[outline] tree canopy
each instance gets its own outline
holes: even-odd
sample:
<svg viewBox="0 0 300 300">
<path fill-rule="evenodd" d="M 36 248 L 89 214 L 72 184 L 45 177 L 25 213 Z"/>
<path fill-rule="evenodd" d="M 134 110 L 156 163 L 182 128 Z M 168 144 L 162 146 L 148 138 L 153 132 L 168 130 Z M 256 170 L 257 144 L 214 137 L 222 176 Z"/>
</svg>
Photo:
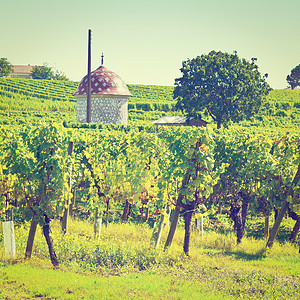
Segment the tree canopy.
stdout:
<svg viewBox="0 0 300 300">
<path fill-rule="evenodd" d="M 57 80 L 70 80 L 61 72 L 56 70 L 54 73 L 53 69 L 46 64 L 43 64 L 43 66 L 35 66 L 31 74 L 32 78 L 35 79 Z"/>
<path fill-rule="evenodd" d="M 44 66 L 35 66 L 31 74 L 32 78 L 35 79 L 44 79 L 49 80 L 53 79 L 54 74 L 53 73 L 52 68 L 47 66 L 47 64 L 42 65 Z"/>
<path fill-rule="evenodd" d="M 13 68 L 11 63 L 9 62 L 8 62 L 7 58 L 0 58 L 0 77 L 5 77 L 9 75 L 9 74 L 13 72 Z"/>
<path fill-rule="evenodd" d="M 271 89 L 266 80 L 267 74 L 262 77 L 255 62 L 256 58 L 252 58 L 252 62 L 239 58 L 236 52 L 231 54 L 221 52 L 211 51 L 208 55 L 204 54 L 193 59 L 188 59 L 182 63 L 182 69 L 181 67 L 182 77 L 175 79 L 175 86 L 173 98 L 177 100 L 176 109 L 182 110 L 191 117 L 199 117 L 203 112 L 207 112 L 217 124 L 219 129 L 222 124 L 226 126 L 230 120 L 234 122 L 238 122 L 253 115 L 258 112 L 265 97 Z"/>
<path fill-rule="evenodd" d="M 300 64 L 296 66 L 296 67 L 291 70 L 291 74 L 287 76 L 286 80 L 289 85 L 290 85 L 291 89 L 295 89 L 298 86 L 300 86 Z"/>
<path fill-rule="evenodd" d="M 63 72 L 56 70 L 53 77 L 53 80 L 62 80 L 67 81 L 69 80 Z"/>
</svg>

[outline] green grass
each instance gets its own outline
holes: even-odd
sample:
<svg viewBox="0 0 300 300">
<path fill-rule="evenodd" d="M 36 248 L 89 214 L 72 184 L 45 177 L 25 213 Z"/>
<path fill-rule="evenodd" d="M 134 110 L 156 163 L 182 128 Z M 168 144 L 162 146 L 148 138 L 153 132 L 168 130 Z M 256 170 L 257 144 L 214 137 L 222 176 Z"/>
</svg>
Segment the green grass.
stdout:
<svg viewBox="0 0 300 300">
<path fill-rule="evenodd" d="M 2 297 L 8 299 L 40 298 L 47 299 L 132 299 L 264 299 L 299 299 L 300 258 L 296 244 L 276 242 L 271 250 L 265 251 L 265 240 L 245 237 L 240 245 L 236 245 L 236 237 L 229 231 L 225 234 L 205 230 L 203 239 L 197 231 L 192 233 L 190 257 L 186 257 L 182 252 L 183 229 L 177 229 L 172 246 L 166 253 L 162 247 L 167 235 L 167 228 L 164 229 L 161 247 L 157 250 L 151 248 L 149 242 L 152 229 L 147 225 L 119 224 L 109 224 L 108 227 L 103 226 L 100 241 L 94 240 L 92 224 L 86 221 L 71 221 L 68 234 L 62 235 L 59 222 L 53 222 L 52 235 L 56 252 L 60 261 L 60 269 L 53 269 L 48 256 L 46 243 L 39 228 L 37 232 L 32 259 L 28 262 L 22 259 L 25 249 L 29 225 L 16 226 L 17 260 L 8 262 L 4 257 L 3 246 L 0 251 L 0 279 L 2 283 L 0 289 Z M 0 240 L 4 239 L 0 234 Z"/>
<path fill-rule="evenodd" d="M 74 273 L 67 271 L 47 269 L 33 267 L 27 264 L 20 264 L 16 265 L 0 265 L 1 270 L 0 277 L 2 281 L 2 297 L 8 299 L 30 299 L 34 298 L 51 299 L 144 299 L 148 298 L 153 299 L 196 299 L 200 297 L 204 299 L 227 299 L 220 295 L 216 295 L 207 287 L 202 284 L 193 283 L 187 284 L 180 279 L 176 278 L 170 274 L 157 274 L 153 271 L 145 272 L 137 274 L 132 274 L 117 276 L 99 276 Z"/>
</svg>

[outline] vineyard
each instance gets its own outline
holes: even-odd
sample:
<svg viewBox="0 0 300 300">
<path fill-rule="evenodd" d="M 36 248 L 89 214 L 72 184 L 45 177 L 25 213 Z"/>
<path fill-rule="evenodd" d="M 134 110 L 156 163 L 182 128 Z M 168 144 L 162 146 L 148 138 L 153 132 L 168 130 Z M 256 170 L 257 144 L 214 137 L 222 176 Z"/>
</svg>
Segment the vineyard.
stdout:
<svg viewBox="0 0 300 300">
<path fill-rule="evenodd" d="M 52 119 L 59 122 L 76 122 L 76 99 L 72 95 L 76 89 L 78 82 L 20 79 L 0 78 L 0 115 L 2 124 L 13 124 L 38 122 L 42 119 L 47 121 Z M 169 87 L 134 85 L 129 85 L 129 89 L 133 95 L 129 100 L 129 124 L 149 125 L 153 121 L 172 112 L 174 101 L 172 97 L 173 88 Z"/>
<path fill-rule="evenodd" d="M 217 250 L 224 255 L 229 252 L 250 257 L 249 260 L 268 259 L 268 255 L 277 249 L 299 266 L 300 192 L 300 91 L 271 91 L 267 104 L 257 116 L 225 129 L 217 130 L 212 123 L 206 128 L 184 127 L 154 127 L 150 122 L 167 114 L 174 115 L 173 87 L 128 85 L 133 96 L 129 102 L 129 125 L 113 126 L 101 124 L 75 124 L 75 100 L 71 95 L 78 83 L 31 80 L 0 79 L 0 149 L 0 217 L 3 222 L 13 218 L 18 227 L 17 249 L 19 257 L 36 257 L 46 260 L 48 255 L 54 267 L 63 266 L 86 272 L 97 272 L 98 268 L 106 272 L 128 273 L 149 270 L 154 273 L 161 271 L 174 275 L 167 267 L 187 269 L 195 276 L 218 284 L 218 270 L 225 282 L 228 272 L 235 278 L 230 259 L 221 267 L 212 259 L 217 269 L 210 269 L 196 260 L 196 256 L 205 254 L 208 248 L 210 256 Z M 249 277 L 259 274 L 259 280 L 277 282 L 278 287 L 272 292 L 280 298 L 295 298 L 299 290 L 299 271 L 286 271 L 282 278 L 264 277 L 267 273 L 246 270 L 248 280 L 237 275 L 240 281 L 225 283 L 232 285 L 252 280 L 254 285 L 262 284 Z M 263 285 L 260 291 L 243 286 L 241 293 L 226 286 L 225 296 L 242 297 L 245 290 L 248 298 L 273 297 Z M 134 242 L 138 246 L 129 245 L 135 233 L 129 234 L 127 226 L 135 226 L 137 233 Z M 73 238 L 85 221 L 91 226 L 80 231 L 78 241 Z M 197 276 L 192 268 L 193 263 L 198 264 L 203 273 Z M 281 293 L 283 281 L 288 282 L 289 289 Z M 214 292 L 218 295 L 223 293 L 221 286 Z M 38 226 L 42 228 L 42 234 L 37 231 Z M 112 228 L 118 228 L 119 236 Z M 122 244 L 113 244 L 120 239 Z M 4 260 L 4 250 L 0 254 Z M 1 231 L 0 240 L 4 237 Z"/>
<path fill-rule="evenodd" d="M 117 129 L 103 129 L 98 132 L 86 132 L 79 130 L 68 131 L 57 123 L 34 126 L 25 126 L 11 130 L 2 128 L 1 159 L 2 170 L 1 193 L 2 216 L 5 217 L 10 209 L 14 208 L 16 216 L 20 215 L 20 220 L 33 220 L 43 226 L 49 223 L 51 219 L 62 217 L 66 208 L 71 204 L 74 211 L 79 215 L 96 219 L 105 212 L 107 223 L 110 209 L 120 211 L 119 219 L 125 222 L 133 209 L 141 214 L 138 218 L 142 224 L 151 215 L 162 227 L 169 212 L 173 210 L 173 221 L 165 248 L 171 243 L 180 213 L 184 216 L 186 234 L 184 242 L 184 251 L 188 256 L 191 221 L 195 212 L 202 213 L 208 209 L 224 206 L 233 222 L 239 244 L 243 238 L 246 219 L 249 211 L 253 214 L 268 217 L 287 200 L 290 205 L 285 209 L 297 224 L 299 217 L 299 169 L 300 155 L 299 151 L 300 145 L 299 135 L 271 137 L 266 134 L 262 135 L 241 134 L 232 130 L 211 134 L 206 129 L 192 128 L 160 129 L 155 132 Z"/>
<path fill-rule="evenodd" d="M 54 81 L 40 80 L 0 78 L 0 122 L 3 124 L 20 124 L 38 122 L 42 120 L 48 121 L 53 120 L 59 122 L 76 122 L 76 100 L 72 95 L 78 84 L 77 82 L 67 81 Z M 281 132 L 298 130 L 300 123 L 300 91 L 280 90 L 273 90 L 268 97 L 268 105 L 264 107 L 258 116 L 247 121 L 240 123 L 237 127 L 258 130 L 263 130 L 266 126 L 275 131 L 280 128 Z M 129 109 L 128 121 L 129 125 L 137 125 L 150 126 L 151 122 L 160 118 L 166 115 L 174 115 L 173 87 L 159 86 L 133 85 L 129 85 L 129 89 L 133 96 L 129 100 L 128 110 Z M 210 122 L 210 117 L 204 115 L 203 118 Z M 181 113 L 176 112 L 177 115 Z"/>
</svg>

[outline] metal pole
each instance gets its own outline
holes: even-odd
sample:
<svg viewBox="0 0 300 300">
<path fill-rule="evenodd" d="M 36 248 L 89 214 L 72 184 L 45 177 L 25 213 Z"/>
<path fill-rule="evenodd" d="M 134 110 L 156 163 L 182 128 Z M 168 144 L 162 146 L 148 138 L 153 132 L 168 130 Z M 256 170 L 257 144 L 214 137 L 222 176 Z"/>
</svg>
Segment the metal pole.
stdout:
<svg viewBox="0 0 300 300">
<path fill-rule="evenodd" d="M 87 92 L 87 123 L 91 123 L 91 31 L 89 28 L 88 35 L 88 75 Z"/>
</svg>

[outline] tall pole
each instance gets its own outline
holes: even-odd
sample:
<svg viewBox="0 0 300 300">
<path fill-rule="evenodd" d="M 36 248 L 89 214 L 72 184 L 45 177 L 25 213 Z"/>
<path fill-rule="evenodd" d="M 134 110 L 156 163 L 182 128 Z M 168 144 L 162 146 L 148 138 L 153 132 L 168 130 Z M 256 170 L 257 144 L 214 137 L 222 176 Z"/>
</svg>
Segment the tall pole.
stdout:
<svg viewBox="0 0 300 300">
<path fill-rule="evenodd" d="M 87 91 L 87 123 L 91 123 L 91 31 L 89 28 L 88 35 L 88 74 Z"/>
</svg>

